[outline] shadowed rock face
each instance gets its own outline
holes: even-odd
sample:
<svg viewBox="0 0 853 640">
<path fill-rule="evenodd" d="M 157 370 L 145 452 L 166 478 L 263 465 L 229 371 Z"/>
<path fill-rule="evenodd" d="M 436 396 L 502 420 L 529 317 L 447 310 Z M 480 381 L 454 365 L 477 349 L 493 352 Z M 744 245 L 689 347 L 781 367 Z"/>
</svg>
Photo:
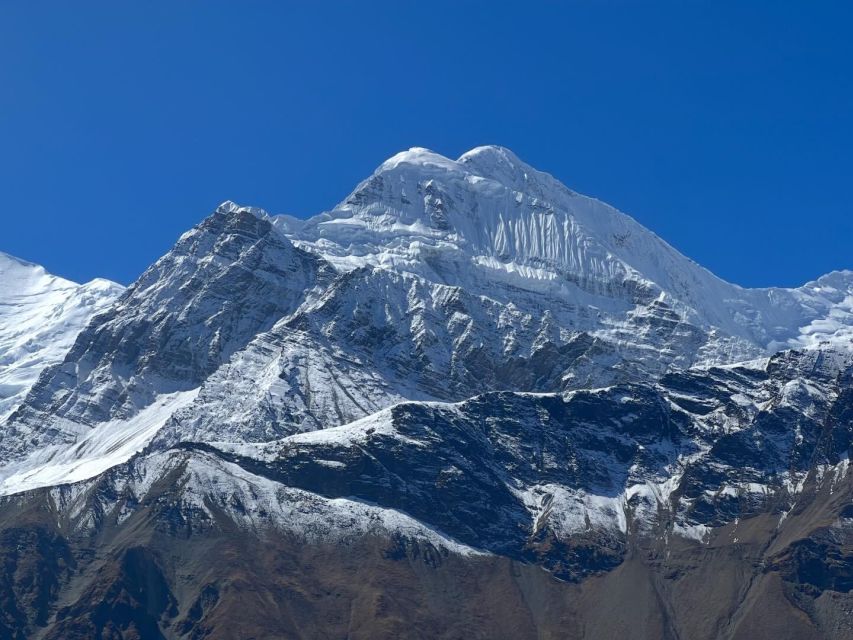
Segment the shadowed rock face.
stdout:
<svg viewBox="0 0 853 640">
<path fill-rule="evenodd" d="M 2 571 L 0 580 L 0 637 L 21 638 L 27 637 L 26 630 L 43 626 L 48 622 L 50 613 L 62 589 L 75 567 L 75 561 L 67 541 L 53 530 L 36 525 L 22 524 L 2 529 L 0 533 L 0 564 Z"/>
</svg>

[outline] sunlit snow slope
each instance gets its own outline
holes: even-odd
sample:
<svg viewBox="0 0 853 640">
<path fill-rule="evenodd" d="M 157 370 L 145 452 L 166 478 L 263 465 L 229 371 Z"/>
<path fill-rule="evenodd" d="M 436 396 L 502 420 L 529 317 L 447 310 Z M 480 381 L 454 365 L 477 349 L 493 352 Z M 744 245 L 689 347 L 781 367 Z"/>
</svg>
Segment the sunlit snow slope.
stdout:
<svg viewBox="0 0 853 640">
<path fill-rule="evenodd" d="M 120 285 L 103 279 L 97 279 L 82 285 L 51 275 L 40 266 L 21 260 L 0 252 L 0 420 L 8 416 L 22 400 L 45 367 L 62 361 L 79 333 L 93 315 L 103 310 L 115 300 L 124 289 Z"/>
</svg>

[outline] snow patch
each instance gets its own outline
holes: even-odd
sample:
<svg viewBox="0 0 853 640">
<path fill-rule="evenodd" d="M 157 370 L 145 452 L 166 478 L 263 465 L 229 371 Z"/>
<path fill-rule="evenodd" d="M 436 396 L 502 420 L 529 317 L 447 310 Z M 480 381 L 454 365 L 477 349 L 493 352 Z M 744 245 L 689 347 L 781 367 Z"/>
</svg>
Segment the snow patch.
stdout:
<svg viewBox="0 0 853 640">
<path fill-rule="evenodd" d="M 124 462 L 144 448 L 176 410 L 188 405 L 198 394 L 198 389 L 163 396 L 128 420 L 110 420 L 91 427 L 63 420 L 61 428 L 67 432 L 80 434 L 73 445 L 53 445 L 37 450 L 22 460 L 12 462 L 0 469 L 0 495 L 7 495 L 41 487 L 77 482 L 96 476 L 111 468 Z"/>
</svg>

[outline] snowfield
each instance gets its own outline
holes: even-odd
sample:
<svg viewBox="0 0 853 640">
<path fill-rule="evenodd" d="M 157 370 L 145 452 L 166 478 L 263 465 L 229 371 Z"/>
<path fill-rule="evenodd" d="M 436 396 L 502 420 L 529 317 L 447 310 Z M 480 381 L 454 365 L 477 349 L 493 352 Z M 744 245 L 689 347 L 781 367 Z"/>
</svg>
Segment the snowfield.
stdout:
<svg viewBox="0 0 853 640">
<path fill-rule="evenodd" d="M 47 273 L 43 268 L 0 252 L 0 422 L 11 414 L 20 403 L 45 367 L 61 362 L 73 344 L 78 334 L 93 316 L 107 308 L 125 289 L 110 281 L 99 279 L 80 285 Z"/>
</svg>

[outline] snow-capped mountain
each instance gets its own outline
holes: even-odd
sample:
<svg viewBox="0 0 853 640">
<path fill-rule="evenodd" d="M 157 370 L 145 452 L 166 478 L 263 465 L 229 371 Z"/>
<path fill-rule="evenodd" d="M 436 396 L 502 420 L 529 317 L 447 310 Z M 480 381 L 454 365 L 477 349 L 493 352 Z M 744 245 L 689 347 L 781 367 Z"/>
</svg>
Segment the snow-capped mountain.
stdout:
<svg viewBox="0 0 853 640">
<path fill-rule="evenodd" d="M 45 637 L 85 637 L 110 631 L 93 612 L 100 601 L 141 635 L 200 638 L 210 628 L 226 635 L 225 610 L 248 621 L 232 582 L 242 569 L 226 560 L 251 540 L 266 540 L 293 561 L 282 573 L 303 576 L 287 587 L 270 575 L 259 547 L 246 552 L 254 581 L 272 594 L 294 589 L 319 609 L 302 621 L 335 636 L 353 632 L 333 621 L 352 617 L 322 595 L 336 579 L 325 557 L 349 562 L 346 548 L 380 553 L 366 574 L 377 586 L 376 620 L 391 611 L 388 627 L 365 626 L 365 635 L 403 635 L 396 621 L 446 625 L 444 637 L 467 636 L 461 602 L 478 611 L 496 595 L 485 584 L 500 584 L 498 561 L 510 563 L 512 579 L 497 598 L 515 607 L 490 636 L 581 635 L 590 624 L 603 637 L 635 631 L 644 637 L 732 637 L 783 619 L 802 637 L 844 627 L 850 580 L 849 452 L 853 435 L 853 272 L 835 272 L 797 289 L 745 289 L 718 279 L 620 211 L 570 190 L 501 147 L 477 147 L 455 161 L 418 147 L 392 157 L 334 209 L 304 221 L 226 202 L 187 234 L 118 298 L 64 334 L 69 345 L 42 360 L 48 366 L 0 425 L 0 534 L 30 513 L 38 531 L 8 533 L 13 548 L 34 549 L 34 572 L 61 565 L 55 584 L 13 589 L 9 611 L 29 598 L 44 604 L 40 619 L 0 621 L 0 629 L 47 629 Z M 606 617 L 621 593 L 639 589 L 648 598 L 646 624 Z M 49 299 L 56 285 L 9 277 L 2 299 Z M 304 615 L 289 611 L 268 620 L 255 613 L 258 635 L 306 635 L 280 622 Z M 454 602 L 436 594 L 454 586 L 453 572 L 484 577 Z M 703 572 L 740 576 L 748 585 L 708 587 Z M 424 600 L 457 613 L 438 615 L 411 605 Z M 199 549 L 208 546 L 225 554 L 215 568 Z M 713 599 L 701 621 L 690 615 L 694 606 Z M 397 585 L 412 596 L 388 603 Z M 588 602 L 584 611 L 572 609 L 563 599 Z M 527 564 L 548 570 L 527 574 Z"/>
<path fill-rule="evenodd" d="M 4 492 L 87 476 L 122 461 L 152 439 L 173 444 L 187 439 L 265 441 L 292 433 L 346 424 L 404 400 L 457 401 L 488 391 L 555 392 L 657 378 L 674 369 L 730 363 L 767 355 L 785 346 L 846 345 L 853 330 L 853 272 L 836 272 L 798 289 L 743 289 L 718 279 L 623 214 L 595 200 L 574 193 L 501 147 L 480 147 L 453 161 L 421 148 L 388 159 L 337 208 L 305 221 L 269 216 L 261 210 L 227 203 L 186 235 L 105 314 L 80 335 L 65 363 L 49 372 L 6 425 L 11 436 L 0 441 L 0 486 Z M 56 448 L 73 475 L 57 474 Z M 99 425 L 128 445 L 119 447 L 100 433 Z M 142 427 L 115 427 L 136 419 Z"/>
<path fill-rule="evenodd" d="M 745 289 L 723 281 L 684 256 L 628 216 L 595 199 L 572 192 L 549 175 L 533 169 L 504 147 L 488 146 L 473 149 L 454 161 L 424 149 L 414 148 L 387 160 L 341 204 L 331 211 L 303 222 L 283 218 L 278 222 L 295 243 L 320 254 L 344 270 L 368 264 L 417 275 L 516 305 L 524 303 L 529 292 L 544 292 L 555 307 L 564 300 L 573 306 L 560 312 L 560 321 L 619 340 L 626 329 L 636 342 L 635 327 L 645 321 L 631 315 L 656 316 L 656 308 L 671 311 L 679 320 L 713 333 L 702 351 L 689 358 L 679 353 L 680 364 L 718 363 L 740 359 L 747 353 L 770 353 L 779 349 L 837 340 L 849 344 L 853 322 L 853 272 L 836 272 L 798 289 Z"/>
<path fill-rule="evenodd" d="M 45 367 L 62 361 L 79 333 L 92 316 L 102 311 L 118 297 L 124 288 L 119 285 L 99 278 L 82 285 L 49 274 L 41 267 L 0 252 L 0 422 L 13 412 Z"/>
</svg>

